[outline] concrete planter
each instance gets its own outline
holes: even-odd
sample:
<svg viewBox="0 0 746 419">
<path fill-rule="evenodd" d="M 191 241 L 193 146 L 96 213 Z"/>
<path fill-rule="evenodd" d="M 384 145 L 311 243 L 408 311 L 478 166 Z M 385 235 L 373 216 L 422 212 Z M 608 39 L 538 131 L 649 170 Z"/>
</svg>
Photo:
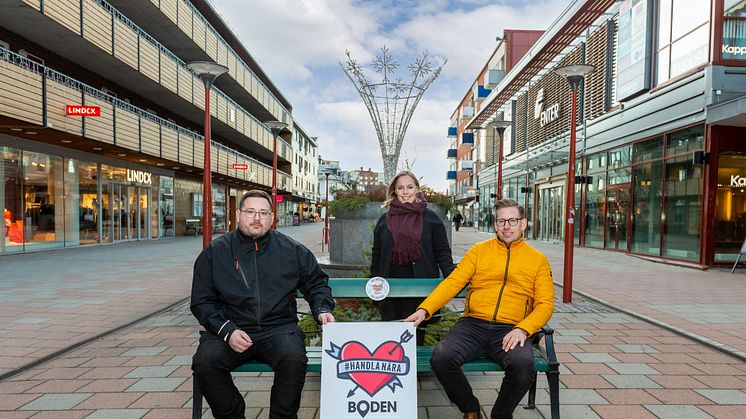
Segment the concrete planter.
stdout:
<svg viewBox="0 0 746 419">
<path fill-rule="evenodd" d="M 380 202 L 370 202 L 360 209 L 353 211 L 339 210 L 335 212 L 335 218 L 330 220 L 330 262 L 340 264 L 364 266 L 370 262 L 366 256 L 371 252 L 373 240 L 373 231 L 377 220 L 384 212 Z"/>
</svg>

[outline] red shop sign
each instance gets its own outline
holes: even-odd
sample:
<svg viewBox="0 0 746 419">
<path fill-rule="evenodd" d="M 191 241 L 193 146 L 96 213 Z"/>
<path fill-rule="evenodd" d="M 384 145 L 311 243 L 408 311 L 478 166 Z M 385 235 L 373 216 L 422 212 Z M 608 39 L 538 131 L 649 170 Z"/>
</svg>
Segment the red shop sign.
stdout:
<svg viewBox="0 0 746 419">
<path fill-rule="evenodd" d="M 100 106 L 93 106 L 71 105 L 66 105 L 65 110 L 65 116 L 93 116 L 97 117 L 101 115 Z"/>
</svg>

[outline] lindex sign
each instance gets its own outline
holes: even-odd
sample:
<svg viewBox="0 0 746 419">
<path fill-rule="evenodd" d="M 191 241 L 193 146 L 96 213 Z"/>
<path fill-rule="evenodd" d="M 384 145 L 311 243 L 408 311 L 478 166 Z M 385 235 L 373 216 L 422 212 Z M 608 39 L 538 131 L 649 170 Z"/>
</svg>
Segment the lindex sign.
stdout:
<svg viewBox="0 0 746 419">
<path fill-rule="evenodd" d="M 233 165 L 232 163 L 232 168 L 238 170 L 248 170 L 249 167 L 248 164 L 242 163 L 234 163 Z"/>
<path fill-rule="evenodd" d="M 65 116 L 81 116 L 96 117 L 101 116 L 100 106 L 94 106 L 72 105 L 66 105 L 65 110 Z"/>
</svg>

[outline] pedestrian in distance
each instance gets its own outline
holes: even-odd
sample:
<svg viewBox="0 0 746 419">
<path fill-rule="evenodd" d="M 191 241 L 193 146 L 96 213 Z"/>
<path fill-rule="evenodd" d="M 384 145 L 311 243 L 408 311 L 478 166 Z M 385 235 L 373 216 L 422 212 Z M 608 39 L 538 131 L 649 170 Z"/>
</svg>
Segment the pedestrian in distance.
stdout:
<svg viewBox="0 0 746 419">
<path fill-rule="evenodd" d="M 456 231 L 459 231 L 461 224 L 463 221 L 463 216 L 459 213 L 461 212 L 457 212 L 455 216 L 454 214 L 453 220 L 455 227 Z"/>
<path fill-rule="evenodd" d="M 408 171 L 402 171 L 395 176 L 387 188 L 386 199 L 383 205 L 388 211 L 380 217 L 375 227 L 370 270 L 371 277 L 380 276 L 386 278 L 437 278 L 449 275 L 454 268 L 451 250 L 447 237 L 444 223 L 436 213 L 427 207 L 427 203 L 421 192 L 419 183 L 415 175 Z M 422 300 L 415 298 L 403 298 L 401 299 L 386 299 L 376 304 L 383 320 L 386 321 L 403 319 L 416 309 Z M 417 336 L 418 346 L 424 342 L 424 331 L 419 330 Z"/>
<path fill-rule="evenodd" d="M 506 372 L 491 414 L 492 419 L 512 418 L 513 412 L 535 380 L 535 369 L 530 338 L 549 321 L 554 309 L 554 291 L 550 266 L 545 256 L 525 242 L 524 233 L 527 226 L 523 208 L 513 199 L 501 199 L 495 205 L 495 230 L 498 237 L 475 244 L 466 254 L 455 269 L 406 320 L 418 325 L 459 293 L 466 285 L 470 286 L 465 301 L 464 315 L 450 330 L 434 349 L 430 360 L 432 369 L 450 399 L 464 414 L 464 419 L 481 419 L 479 402 L 461 369 L 461 365 L 483 356 L 495 360 Z"/>
<path fill-rule="evenodd" d="M 271 198 L 265 191 L 254 190 L 243 194 L 237 211 L 238 229 L 217 238 L 202 251 L 195 262 L 191 298 L 191 311 L 203 327 L 197 351 L 193 358 L 194 377 L 210 407 L 215 418 L 245 418 L 245 401 L 233 382 L 230 373 L 234 368 L 253 359 L 258 359 L 270 365 L 274 373 L 274 381 L 271 392 L 269 419 L 296 419 L 304 383 L 307 361 L 303 333 L 297 325 L 296 293 L 299 289 L 311 308 L 314 317 L 321 325 L 335 321 L 332 312 L 334 304 L 326 273 L 320 268 L 312 252 L 294 240 L 271 228 L 272 221 Z"/>
</svg>

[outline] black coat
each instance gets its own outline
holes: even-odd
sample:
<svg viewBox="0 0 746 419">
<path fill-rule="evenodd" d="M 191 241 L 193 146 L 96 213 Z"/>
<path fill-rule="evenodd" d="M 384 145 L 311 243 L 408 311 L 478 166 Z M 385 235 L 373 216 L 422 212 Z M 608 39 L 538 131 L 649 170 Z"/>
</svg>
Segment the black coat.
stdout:
<svg viewBox="0 0 746 419">
<path fill-rule="evenodd" d="M 442 276 L 447 277 L 455 267 L 453 262 L 451 250 L 447 237 L 444 223 L 436 213 L 427 207 L 423 214 L 423 226 L 421 240 L 421 257 L 412 263 L 414 276 L 418 278 L 437 278 Z M 391 270 L 391 260 L 394 247 L 393 237 L 387 226 L 385 213 L 379 219 L 375 227 L 370 272 L 371 277 L 376 276 L 389 278 Z"/>
<path fill-rule="evenodd" d="M 327 275 L 319 266 L 314 255 L 305 247 L 294 240 L 276 231 L 269 231 L 265 236 L 255 239 L 245 236 L 237 229 L 216 239 L 200 254 L 195 262 L 191 298 L 191 311 L 206 330 L 224 339 L 237 328 L 250 332 L 297 322 L 296 291 L 300 290 L 311 307 L 315 320 L 320 312 L 331 312 L 334 306 Z"/>
</svg>

